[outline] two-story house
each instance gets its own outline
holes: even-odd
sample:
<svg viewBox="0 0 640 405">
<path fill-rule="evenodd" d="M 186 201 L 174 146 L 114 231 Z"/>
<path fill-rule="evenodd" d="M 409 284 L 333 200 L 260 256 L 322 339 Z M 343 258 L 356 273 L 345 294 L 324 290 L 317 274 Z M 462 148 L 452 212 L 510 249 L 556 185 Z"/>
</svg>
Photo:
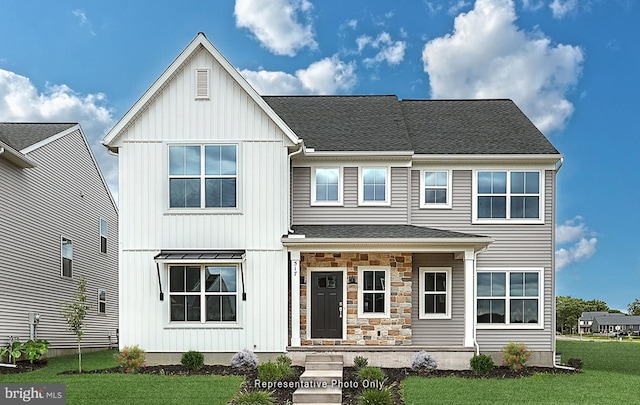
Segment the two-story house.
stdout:
<svg viewBox="0 0 640 405">
<path fill-rule="evenodd" d="M 76 336 L 67 330 L 68 326 L 62 314 L 63 305 L 71 303 L 76 292 L 79 278 L 85 275 L 87 282 L 87 303 L 90 307 L 85 319 L 86 325 L 82 344 L 83 348 L 104 348 L 110 345 L 109 335 L 114 340 L 118 326 L 118 214 L 115 202 L 100 171 L 81 127 L 76 123 L 0 123 L 0 289 L 0 345 L 5 345 L 14 337 L 25 343 L 29 338 L 45 339 L 50 342 L 48 357 L 77 350 Z"/>
<path fill-rule="evenodd" d="M 201 33 L 196 37 L 104 139 L 105 146 L 120 155 L 121 345 L 138 344 L 148 352 L 150 362 L 177 361 L 183 351 L 204 351 L 208 361 L 227 361 L 234 352 L 247 348 L 263 354 L 263 358 L 288 351 L 297 363 L 310 351 L 340 352 L 348 361 L 356 355 L 366 355 L 372 364 L 406 367 L 412 354 L 425 349 L 436 356 L 442 368 L 467 368 L 470 357 L 477 352 L 498 355 L 505 343 L 522 342 L 535 352 L 529 363 L 552 366 L 554 355 L 554 240 L 556 175 L 563 158 L 511 100 L 400 100 L 395 96 L 260 96 Z"/>
</svg>

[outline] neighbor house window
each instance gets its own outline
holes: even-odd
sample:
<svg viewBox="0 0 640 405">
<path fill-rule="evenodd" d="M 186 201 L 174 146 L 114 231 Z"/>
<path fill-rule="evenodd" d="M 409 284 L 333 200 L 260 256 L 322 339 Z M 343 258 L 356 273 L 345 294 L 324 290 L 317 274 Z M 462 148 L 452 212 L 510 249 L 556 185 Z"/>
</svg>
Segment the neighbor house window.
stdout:
<svg viewBox="0 0 640 405">
<path fill-rule="evenodd" d="M 447 267 L 420 267 L 420 280 L 419 284 L 420 292 L 420 319 L 437 318 L 451 319 L 451 268 Z"/>
<path fill-rule="evenodd" d="M 540 310 L 542 301 L 540 289 L 541 279 L 541 271 L 490 271 L 477 273 L 477 324 L 495 324 L 512 325 L 525 324 L 538 326 L 542 323 Z"/>
<path fill-rule="evenodd" d="M 542 197 L 540 180 L 542 172 L 536 171 L 478 171 L 475 190 L 476 196 L 475 218 L 478 220 L 489 219 L 524 220 L 542 220 L 541 209 Z"/>
<path fill-rule="evenodd" d="M 422 192 L 420 204 L 421 208 L 451 208 L 451 171 L 438 171 L 422 170 Z"/>
<path fill-rule="evenodd" d="M 199 265 L 187 266 L 169 266 L 170 322 L 237 322 L 237 265 Z"/>
<path fill-rule="evenodd" d="M 107 221 L 103 219 L 100 219 L 100 251 L 103 253 L 107 253 L 107 244 L 108 230 Z"/>
<path fill-rule="evenodd" d="M 359 187 L 359 200 L 362 205 L 390 205 L 390 168 L 384 167 L 365 167 L 360 168 Z"/>
<path fill-rule="evenodd" d="M 206 145 L 202 146 L 182 145 L 180 146 L 169 146 L 169 207 L 174 208 L 237 208 L 237 145 Z"/>
<path fill-rule="evenodd" d="M 311 201 L 313 205 L 338 205 L 342 204 L 342 170 L 338 167 L 314 167 L 311 172 L 312 180 L 312 189 Z"/>
<path fill-rule="evenodd" d="M 98 313 L 101 314 L 105 314 L 106 312 L 106 290 L 102 289 L 98 289 L 97 296 L 97 305 Z"/>
<path fill-rule="evenodd" d="M 390 313 L 389 307 L 390 305 L 390 296 L 389 267 L 371 267 L 359 266 L 359 315 L 362 317 L 388 317 Z"/>
<path fill-rule="evenodd" d="M 62 259 L 61 268 L 61 275 L 64 277 L 72 277 L 73 269 L 73 244 L 71 240 L 63 237 L 61 243 L 61 255 Z"/>
</svg>

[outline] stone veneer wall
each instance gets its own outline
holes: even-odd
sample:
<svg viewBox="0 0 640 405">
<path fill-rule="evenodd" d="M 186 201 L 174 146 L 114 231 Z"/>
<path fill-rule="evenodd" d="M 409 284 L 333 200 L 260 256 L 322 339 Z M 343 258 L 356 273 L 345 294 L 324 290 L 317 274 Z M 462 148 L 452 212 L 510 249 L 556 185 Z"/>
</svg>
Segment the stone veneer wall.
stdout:
<svg viewBox="0 0 640 405">
<path fill-rule="evenodd" d="M 339 253 L 326 252 L 322 253 L 301 253 L 301 275 L 305 276 L 306 284 L 300 285 L 300 311 L 301 341 L 302 345 L 411 345 L 412 332 L 411 325 L 412 271 L 412 254 L 395 252 L 387 253 L 374 252 L 370 253 L 357 253 L 347 252 Z M 357 284 L 347 284 L 347 295 L 346 299 L 347 321 L 346 339 L 310 339 L 307 330 L 307 286 L 310 281 L 308 268 L 327 268 L 327 272 L 332 268 L 347 268 L 346 283 L 351 276 L 356 277 Z M 390 318 L 358 318 L 358 266 L 389 266 L 391 282 L 390 287 Z"/>
</svg>

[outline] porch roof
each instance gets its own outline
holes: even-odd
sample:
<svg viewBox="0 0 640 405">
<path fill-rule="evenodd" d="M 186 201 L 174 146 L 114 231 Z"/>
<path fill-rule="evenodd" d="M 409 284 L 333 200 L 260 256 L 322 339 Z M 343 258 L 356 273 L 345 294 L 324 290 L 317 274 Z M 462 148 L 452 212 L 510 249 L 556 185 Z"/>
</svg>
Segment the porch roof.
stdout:
<svg viewBox="0 0 640 405">
<path fill-rule="evenodd" d="M 296 225 L 292 227 L 293 232 L 283 236 L 282 240 L 285 245 L 332 244 L 388 244 L 413 246 L 420 245 L 446 245 L 450 246 L 457 245 L 473 246 L 476 250 L 485 247 L 493 242 L 492 238 L 485 236 L 411 225 L 396 224 L 392 225 L 346 224 L 337 224 L 333 225 Z"/>
</svg>

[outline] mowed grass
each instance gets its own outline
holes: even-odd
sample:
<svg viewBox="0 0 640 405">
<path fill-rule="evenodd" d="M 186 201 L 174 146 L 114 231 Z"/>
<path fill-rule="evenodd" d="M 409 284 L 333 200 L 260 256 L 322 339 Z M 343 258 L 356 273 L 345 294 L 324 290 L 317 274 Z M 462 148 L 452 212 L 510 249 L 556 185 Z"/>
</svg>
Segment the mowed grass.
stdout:
<svg viewBox="0 0 640 405">
<path fill-rule="evenodd" d="M 30 373 L 0 375 L 0 383 L 66 383 L 67 404 L 218 404 L 227 404 L 232 397 L 240 388 L 244 378 L 233 376 L 167 376 L 119 374 L 104 374 L 60 375 L 61 371 L 78 370 L 77 355 L 51 358 L 47 367 Z M 117 365 L 114 357 L 114 350 L 82 354 L 82 361 L 83 370 L 112 368 Z"/>
<path fill-rule="evenodd" d="M 563 363 L 572 357 L 583 359 L 584 365 L 583 373 L 568 375 L 539 375 L 518 379 L 492 379 L 432 378 L 412 377 L 405 380 L 403 384 L 404 401 L 407 405 L 420 404 L 594 404 L 635 403 L 640 399 L 640 342 L 600 342 L 578 341 L 557 341 L 557 351 L 562 354 Z"/>
</svg>

